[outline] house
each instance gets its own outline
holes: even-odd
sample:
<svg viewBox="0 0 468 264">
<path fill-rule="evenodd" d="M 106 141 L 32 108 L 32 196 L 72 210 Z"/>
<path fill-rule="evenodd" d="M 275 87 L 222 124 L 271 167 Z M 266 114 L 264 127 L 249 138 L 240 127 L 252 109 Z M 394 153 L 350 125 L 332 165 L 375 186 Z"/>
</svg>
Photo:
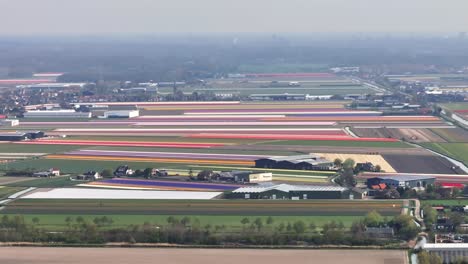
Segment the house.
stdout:
<svg viewBox="0 0 468 264">
<path fill-rule="evenodd" d="M 60 170 L 56 168 L 51 168 L 47 171 L 33 173 L 33 177 L 47 177 L 60 176 Z"/>
<path fill-rule="evenodd" d="M 377 170 L 376 166 L 375 166 L 370 162 L 365 162 L 363 163 L 356 163 L 355 167 L 355 171 L 359 172 L 359 171 L 376 172 Z"/>
<path fill-rule="evenodd" d="M 120 165 L 114 172 L 114 176 L 120 177 L 132 175 L 134 174 L 134 171 L 131 169 L 130 169 L 128 165 Z"/>
<path fill-rule="evenodd" d="M 272 173 L 270 172 L 263 172 L 255 173 L 251 171 L 226 171 L 219 173 L 219 176 L 217 176 L 217 180 L 222 181 L 242 182 L 243 183 L 252 183 L 265 182 L 272 181 Z"/>
<path fill-rule="evenodd" d="M 98 172 L 94 171 L 89 171 L 85 173 L 76 177 L 77 180 L 83 180 L 92 181 L 97 180 L 102 178 L 102 177 Z"/>
</svg>

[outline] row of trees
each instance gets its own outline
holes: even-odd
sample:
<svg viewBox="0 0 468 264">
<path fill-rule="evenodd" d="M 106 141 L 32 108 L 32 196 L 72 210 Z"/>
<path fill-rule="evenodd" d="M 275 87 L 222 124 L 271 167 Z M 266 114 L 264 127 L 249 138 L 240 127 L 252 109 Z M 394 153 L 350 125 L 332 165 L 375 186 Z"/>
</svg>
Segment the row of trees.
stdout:
<svg viewBox="0 0 468 264">
<path fill-rule="evenodd" d="M 340 245 L 385 245 L 393 241 L 379 240 L 366 234 L 366 227 L 392 226 L 400 239 L 412 239 L 419 231 L 409 216 L 398 216 L 389 220 L 374 211 L 368 214 L 364 219 L 354 222 L 349 229 L 341 222 L 332 221 L 319 226 L 312 222 L 308 223 L 301 220 L 277 223 L 273 217 L 252 219 L 248 218 L 241 219 L 240 226 L 213 225 L 209 224 L 202 225 L 198 218 L 182 217 L 168 217 L 165 223 L 152 223 L 146 222 L 142 224 L 123 227 L 116 227 L 112 218 L 105 216 L 88 219 L 79 216 L 66 218 L 63 231 L 54 232 L 41 228 L 40 219 L 36 217 L 31 223 L 26 221 L 22 216 L 2 216 L 0 223 L 0 242 L 52 242 L 76 244 L 81 243 L 96 243 L 117 242 L 140 243 L 168 243 L 206 245 L 222 245 L 231 244 L 254 245 L 294 245 L 298 244 L 313 245 L 331 244 Z"/>
</svg>

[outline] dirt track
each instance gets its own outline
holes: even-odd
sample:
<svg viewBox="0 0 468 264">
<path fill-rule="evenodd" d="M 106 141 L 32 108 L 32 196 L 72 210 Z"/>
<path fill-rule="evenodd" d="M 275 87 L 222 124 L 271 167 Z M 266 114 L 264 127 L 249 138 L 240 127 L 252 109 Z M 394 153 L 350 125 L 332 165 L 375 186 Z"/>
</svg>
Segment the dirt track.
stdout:
<svg viewBox="0 0 468 264">
<path fill-rule="evenodd" d="M 5 264 L 50 264 L 61 263 L 74 264 L 105 263 L 122 264 L 133 263 L 144 264 L 155 263 L 178 264 L 205 264 L 209 263 L 226 264 L 249 263 L 263 264 L 304 263 L 331 263 L 354 264 L 396 264 L 407 263 L 407 255 L 405 251 L 399 250 L 293 250 L 237 249 L 187 249 L 135 248 L 75 248 L 3 247 L 0 251 L 0 263 Z"/>
</svg>

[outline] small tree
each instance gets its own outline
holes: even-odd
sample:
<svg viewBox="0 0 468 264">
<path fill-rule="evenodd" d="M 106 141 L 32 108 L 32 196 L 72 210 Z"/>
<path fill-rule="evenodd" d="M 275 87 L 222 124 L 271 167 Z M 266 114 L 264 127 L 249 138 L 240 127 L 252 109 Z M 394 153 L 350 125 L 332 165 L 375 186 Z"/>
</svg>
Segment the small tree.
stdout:
<svg viewBox="0 0 468 264">
<path fill-rule="evenodd" d="M 38 217 L 34 217 L 32 220 L 33 224 L 37 225 L 37 223 L 38 225 L 40 221 Z"/>
<path fill-rule="evenodd" d="M 337 158 L 336 158 L 333 163 L 334 163 L 335 167 L 341 167 L 343 162 L 341 159 Z"/>
<path fill-rule="evenodd" d="M 108 169 L 106 169 L 102 171 L 101 174 L 102 177 L 112 177 L 113 175 L 112 171 Z"/>
<path fill-rule="evenodd" d="M 373 210 L 366 215 L 364 219 L 364 224 L 369 227 L 378 227 L 382 225 L 384 221 L 383 222 L 383 218 L 377 211 Z"/>
<path fill-rule="evenodd" d="M 273 224 L 274 220 L 271 216 L 269 216 L 266 221 L 267 224 L 269 225 Z"/>
<path fill-rule="evenodd" d="M 301 234 L 305 233 L 306 229 L 307 228 L 305 223 L 303 221 L 299 220 L 299 221 L 294 222 L 293 227 L 295 233 L 297 234 Z"/>
<path fill-rule="evenodd" d="M 258 230 L 261 230 L 263 227 L 263 220 L 260 218 L 256 218 L 254 222 L 254 223 Z"/>
<path fill-rule="evenodd" d="M 143 172 L 143 174 L 144 178 L 148 178 L 147 179 L 152 177 L 152 170 L 154 169 L 150 168 L 146 168 Z"/>
<path fill-rule="evenodd" d="M 250 220 L 247 218 L 243 218 L 241 221 L 242 224 L 245 225 L 250 223 Z"/>
</svg>

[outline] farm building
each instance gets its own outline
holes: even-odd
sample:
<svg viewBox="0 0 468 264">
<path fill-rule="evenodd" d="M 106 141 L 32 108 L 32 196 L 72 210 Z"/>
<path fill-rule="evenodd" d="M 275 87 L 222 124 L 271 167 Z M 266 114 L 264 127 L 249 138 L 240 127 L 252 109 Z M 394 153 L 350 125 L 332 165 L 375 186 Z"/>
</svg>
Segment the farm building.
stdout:
<svg viewBox="0 0 468 264">
<path fill-rule="evenodd" d="M 44 137 L 44 132 L 40 131 L 21 132 L 17 131 L 18 132 L 8 132 L 0 133 L 0 141 L 19 141 L 29 139 L 33 139 L 40 138 Z"/>
<path fill-rule="evenodd" d="M 270 168 L 281 169 L 304 170 L 334 170 L 334 166 L 333 162 L 318 156 L 311 154 L 306 154 L 308 155 L 281 156 L 266 158 L 259 159 L 255 161 L 255 168 Z"/>
<path fill-rule="evenodd" d="M 0 126 L 3 127 L 11 127 L 18 126 L 19 124 L 19 120 L 17 119 L 3 119 L 1 120 L 0 121 Z"/>
<path fill-rule="evenodd" d="M 65 109 L 61 109 L 59 110 L 35 110 L 27 111 L 24 115 L 25 118 L 91 118 L 91 113 L 89 112 L 77 112 L 74 110 Z"/>
<path fill-rule="evenodd" d="M 129 118 L 138 117 L 139 115 L 139 110 L 113 110 L 109 111 L 105 111 L 104 114 L 104 118 Z"/>
<path fill-rule="evenodd" d="M 263 182 L 267 182 L 272 181 L 272 173 L 270 172 L 265 172 L 255 173 L 251 171 L 225 171 L 227 172 L 223 172 L 219 173 L 219 175 L 218 179 L 224 181 L 243 182 L 254 183 Z"/>
<path fill-rule="evenodd" d="M 275 185 L 266 187 L 242 187 L 235 190 L 226 197 L 233 199 L 290 199 L 294 200 L 307 199 L 340 199 L 349 198 L 349 193 L 347 188 L 336 186 L 295 185 L 294 185 L 284 184 Z"/>
<path fill-rule="evenodd" d="M 120 177 L 123 176 L 133 175 L 134 173 L 135 172 L 131 169 L 130 169 L 128 165 L 121 165 L 123 166 L 119 166 L 114 172 L 114 176 Z"/>
<path fill-rule="evenodd" d="M 421 247 L 430 253 L 438 254 L 442 259 L 444 263 L 452 263 L 460 259 L 466 259 L 468 256 L 468 243 L 426 243 Z"/>
<path fill-rule="evenodd" d="M 376 185 L 385 184 L 385 185 L 397 188 L 398 187 L 416 188 L 425 187 L 429 184 L 434 184 L 436 178 L 429 176 L 406 176 L 399 175 L 395 176 L 386 176 L 371 178 L 367 179 L 367 186 L 372 189 Z"/>
<path fill-rule="evenodd" d="M 60 176 L 60 170 L 56 168 L 50 168 L 48 171 L 40 172 L 33 173 L 33 177 L 47 177 L 56 176 Z"/>
<path fill-rule="evenodd" d="M 19 141 L 23 140 L 28 139 L 28 134 L 24 132 L 8 132 L 4 133 L 0 133 L 0 141 Z"/>
<path fill-rule="evenodd" d="M 102 178 L 102 176 L 98 173 L 100 172 L 93 171 L 89 171 L 81 175 L 76 176 L 76 179 L 79 180 L 90 180 L 94 181 Z"/>
</svg>

